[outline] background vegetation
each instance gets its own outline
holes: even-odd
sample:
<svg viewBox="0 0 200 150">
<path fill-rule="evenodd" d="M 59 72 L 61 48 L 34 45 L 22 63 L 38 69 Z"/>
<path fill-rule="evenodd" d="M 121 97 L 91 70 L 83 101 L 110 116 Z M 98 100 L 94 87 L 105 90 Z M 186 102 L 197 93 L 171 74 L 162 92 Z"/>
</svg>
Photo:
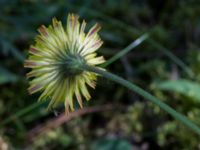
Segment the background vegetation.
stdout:
<svg viewBox="0 0 200 150">
<path fill-rule="evenodd" d="M 187 150 L 200 149 L 200 141 L 197 135 L 154 105 L 139 96 L 116 84 L 99 77 L 96 90 L 91 90 L 92 96 L 92 100 L 84 103 L 85 108 L 76 111 L 67 117 L 63 114 L 64 108 L 62 106 L 50 112 L 46 112 L 46 107 L 47 103 L 37 103 L 38 94 L 29 96 L 27 92 L 28 83 L 25 77 L 27 70 L 24 69 L 23 62 L 26 56 L 30 44 L 34 43 L 34 38 L 37 33 L 37 28 L 42 24 L 47 25 L 51 23 L 51 19 L 55 16 L 65 23 L 68 12 L 79 14 L 81 18 L 86 20 L 90 26 L 97 22 L 101 23 L 102 29 L 100 34 L 105 43 L 99 51 L 107 60 L 122 50 L 142 35 L 150 35 L 135 48 L 125 56 L 119 60 L 107 66 L 107 69 L 139 85 L 149 91 L 200 126 L 200 93 L 200 48 L 200 2 L 197 0 L 132 0 L 95 0 L 97 1 L 89 0 L 59 0 L 55 1 L 51 0 L 1 0 L 0 3 L 0 149 L 4 150 L 9 149 L 19 150 L 26 149 L 35 149 L 52 150 L 56 149 L 107 150 L 126 150 L 137 149 L 142 150 L 169 149 L 178 150 L 183 149 Z"/>
</svg>

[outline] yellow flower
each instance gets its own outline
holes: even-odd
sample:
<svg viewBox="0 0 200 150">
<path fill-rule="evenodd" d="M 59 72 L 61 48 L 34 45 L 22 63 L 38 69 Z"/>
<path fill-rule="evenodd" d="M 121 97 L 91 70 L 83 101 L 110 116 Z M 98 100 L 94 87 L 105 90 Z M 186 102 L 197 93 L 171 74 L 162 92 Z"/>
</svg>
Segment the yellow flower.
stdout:
<svg viewBox="0 0 200 150">
<path fill-rule="evenodd" d="M 79 17 L 73 14 L 69 14 L 67 20 L 67 24 L 65 29 L 62 24 L 62 23 L 55 18 L 54 17 L 52 21 L 52 25 L 45 27 L 43 24 L 38 30 L 40 34 L 36 37 L 36 41 L 34 45 L 30 46 L 29 55 L 28 59 L 25 61 L 24 66 L 33 70 L 26 74 L 28 78 L 31 78 L 30 85 L 28 90 L 30 94 L 40 91 L 42 92 L 41 97 L 40 95 L 39 100 L 45 100 L 49 97 L 51 100 L 48 106 L 51 108 L 56 106 L 59 104 L 64 102 L 67 113 L 69 109 L 74 110 L 73 101 L 75 96 L 81 108 L 82 106 L 82 94 L 88 101 L 91 97 L 86 86 L 87 85 L 95 89 L 97 74 L 91 72 L 85 71 L 80 68 L 83 63 L 88 65 L 95 66 L 103 63 L 104 59 L 101 55 L 99 58 L 95 52 L 99 49 L 102 44 L 103 43 L 98 34 L 99 29 L 100 31 L 100 27 L 97 23 L 91 28 L 87 34 L 85 32 L 86 23 L 84 20 L 81 24 L 79 21 Z"/>
</svg>

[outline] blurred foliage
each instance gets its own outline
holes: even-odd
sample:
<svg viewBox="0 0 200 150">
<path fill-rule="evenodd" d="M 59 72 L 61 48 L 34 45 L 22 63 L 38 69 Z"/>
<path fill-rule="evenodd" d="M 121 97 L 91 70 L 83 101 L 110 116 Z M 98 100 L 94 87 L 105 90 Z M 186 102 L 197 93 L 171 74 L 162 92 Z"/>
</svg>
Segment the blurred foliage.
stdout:
<svg viewBox="0 0 200 150">
<path fill-rule="evenodd" d="M 157 107 L 138 96 L 111 82 L 100 78 L 96 90 L 92 92 L 92 100 L 89 102 L 85 102 L 84 106 L 87 107 L 109 103 L 114 105 L 117 104 L 119 108 L 109 111 L 89 114 L 83 117 L 81 116 L 71 120 L 55 129 L 52 129 L 38 137 L 34 137 L 34 141 L 31 142 L 27 137 L 28 133 L 34 128 L 40 125 L 55 117 L 64 111 L 62 106 L 56 110 L 50 112 L 46 112 L 44 104 L 36 105 L 38 95 L 36 94 L 31 96 L 27 94 L 27 90 L 28 84 L 25 78 L 26 71 L 23 67 L 23 62 L 30 44 L 34 42 L 33 38 L 37 33 L 37 28 L 42 24 L 47 25 L 51 22 L 51 18 L 55 16 L 64 22 L 68 12 L 73 12 L 78 14 L 87 21 L 91 25 L 98 21 L 102 27 L 100 34 L 105 43 L 99 51 L 108 59 L 135 40 L 137 38 L 144 33 L 151 33 L 150 37 L 163 46 L 167 48 L 175 55 L 188 65 L 195 75 L 193 78 L 187 76 L 185 72 L 172 61 L 161 51 L 150 43 L 145 41 L 133 51 L 118 61 L 108 66 L 108 69 L 139 85 L 145 89 L 152 92 L 156 96 L 177 110 L 185 115 L 191 120 L 200 126 L 199 92 L 200 80 L 200 22 L 199 18 L 200 14 L 200 0 L 165 0 L 161 1 L 157 0 L 98 0 L 94 1 L 90 0 L 84 0 L 80 1 L 76 0 L 59 0 L 55 1 L 51 0 L 0 0 L 0 7 L 0 117 L 0 123 L 4 122 L 7 118 L 12 117 L 12 121 L 0 127 L 0 148 L 4 145 L 5 149 L 49 149 L 78 149 L 85 150 L 89 149 L 96 150 L 119 150 L 140 149 L 144 150 L 153 149 L 191 150 L 196 149 L 200 149 L 199 137 L 191 131 L 165 113 Z M 35 109 L 25 110 L 29 106 Z M 15 116 L 20 113 L 20 117 Z"/>
<path fill-rule="evenodd" d="M 188 97 L 190 97 L 190 101 L 191 100 L 193 99 L 194 102 L 199 103 L 200 101 L 200 92 L 199 94 L 200 88 L 200 84 L 198 84 L 194 82 L 192 82 L 188 80 L 184 80 L 178 79 L 180 80 L 166 80 L 162 82 L 158 82 L 153 85 L 155 89 L 156 88 L 161 90 L 175 92 L 177 94 L 179 93 Z"/>
</svg>

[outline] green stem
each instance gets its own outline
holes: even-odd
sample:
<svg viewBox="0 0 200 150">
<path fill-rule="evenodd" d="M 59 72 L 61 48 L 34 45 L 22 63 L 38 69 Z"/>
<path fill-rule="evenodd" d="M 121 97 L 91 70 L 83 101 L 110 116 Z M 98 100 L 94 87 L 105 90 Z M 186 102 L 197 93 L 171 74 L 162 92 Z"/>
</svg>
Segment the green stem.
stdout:
<svg viewBox="0 0 200 150">
<path fill-rule="evenodd" d="M 138 46 L 139 45 L 149 37 L 149 34 L 145 34 L 141 36 L 125 48 L 123 49 L 115 55 L 108 60 L 103 64 L 102 63 L 101 67 L 105 67 L 111 64 L 119 59 L 125 55 L 129 52 L 134 48 Z"/>
<path fill-rule="evenodd" d="M 164 47 L 160 44 L 154 40 L 150 38 L 146 41 L 153 46 L 161 51 L 173 61 L 181 68 L 192 78 L 194 77 L 194 74 L 192 70 L 181 60 L 169 50 L 168 49 Z"/>
<path fill-rule="evenodd" d="M 148 100 L 152 102 L 168 113 L 176 119 L 178 120 L 187 126 L 195 132 L 200 135 L 200 128 L 192 122 L 186 118 L 186 117 L 179 113 L 175 110 L 155 97 L 138 86 L 116 75 L 91 66 L 85 65 L 83 65 L 83 68 L 88 71 L 93 72 L 94 72 L 101 75 L 106 78 L 118 83 L 131 90 L 137 93 L 142 96 Z"/>
<path fill-rule="evenodd" d="M 106 15 L 105 14 L 92 9 L 87 9 L 86 11 L 88 15 L 95 15 L 97 17 L 101 18 L 105 21 L 110 22 L 108 23 L 115 25 L 113 26 L 118 27 L 124 30 L 129 32 L 131 36 L 132 35 L 141 35 L 141 31 L 124 22 L 119 20 Z M 151 38 L 148 38 L 147 41 L 154 47 L 160 50 L 161 51 L 182 69 L 186 72 L 188 76 L 192 78 L 194 77 L 194 73 L 181 59 L 176 56 L 167 48 L 166 48 L 162 45 L 158 43 L 158 42 Z M 79 6 L 75 6 L 70 4 L 67 6 L 70 8 L 80 9 Z"/>
</svg>

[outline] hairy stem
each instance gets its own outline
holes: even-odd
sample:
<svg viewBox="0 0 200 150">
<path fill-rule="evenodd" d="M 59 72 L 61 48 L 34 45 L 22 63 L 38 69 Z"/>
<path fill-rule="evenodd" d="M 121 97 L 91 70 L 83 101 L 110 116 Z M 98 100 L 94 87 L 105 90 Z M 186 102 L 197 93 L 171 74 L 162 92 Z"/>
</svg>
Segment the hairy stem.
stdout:
<svg viewBox="0 0 200 150">
<path fill-rule="evenodd" d="M 148 100 L 152 102 L 168 113 L 176 119 L 183 123 L 184 124 L 195 132 L 200 135 L 200 128 L 184 116 L 172 108 L 155 97 L 138 86 L 116 75 L 91 66 L 85 65 L 83 65 L 83 68 L 88 71 L 97 73 L 97 74 L 101 75 L 106 78 L 113 81 L 118 83 L 131 90 L 137 93 L 142 96 Z"/>
</svg>

